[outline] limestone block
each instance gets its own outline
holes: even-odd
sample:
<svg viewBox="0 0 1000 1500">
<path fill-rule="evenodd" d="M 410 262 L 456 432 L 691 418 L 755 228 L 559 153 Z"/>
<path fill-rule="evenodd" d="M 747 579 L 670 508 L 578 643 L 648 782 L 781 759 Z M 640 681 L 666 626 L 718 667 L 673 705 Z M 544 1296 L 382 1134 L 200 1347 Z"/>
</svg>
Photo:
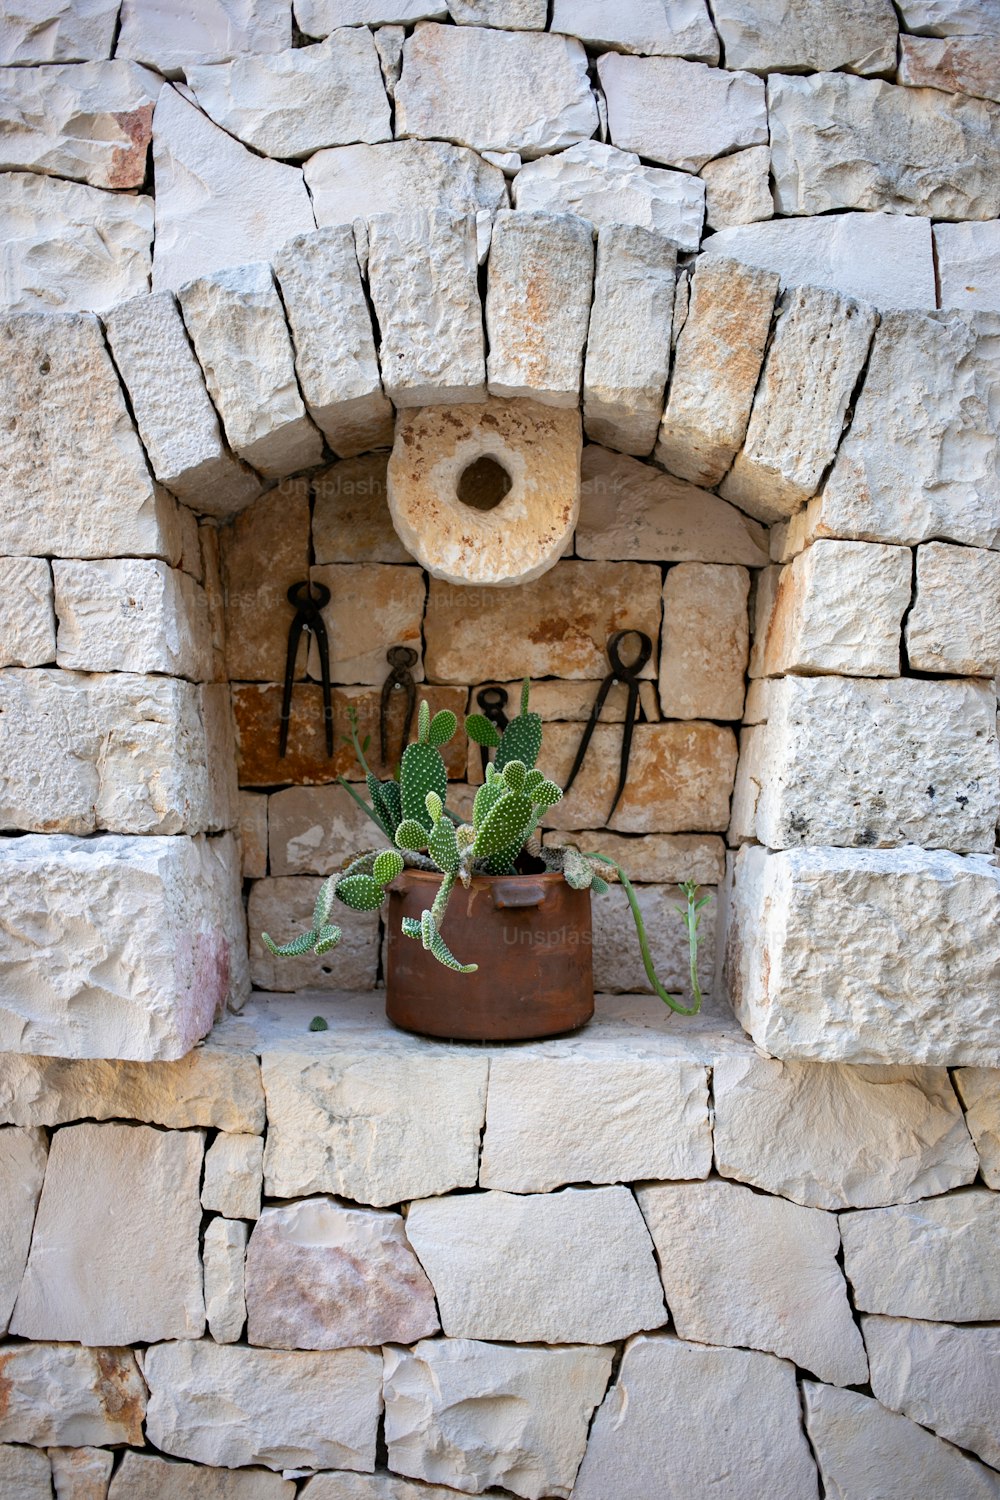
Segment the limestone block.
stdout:
<svg viewBox="0 0 1000 1500">
<path fill-rule="evenodd" d="M 395 532 L 388 502 L 387 475 L 388 453 L 382 452 L 346 459 L 333 465 L 313 478 L 312 546 L 316 563 L 406 563 L 413 560 Z"/>
<path fill-rule="evenodd" d="M 0 558 L 0 666 L 34 667 L 53 662 L 56 653 L 52 574 L 46 558 Z"/>
<path fill-rule="evenodd" d="M 983 1068 L 967 1068 L 957 1070 L 954 1076 L 955 1085 L 966 1111 L 966 1123 L 971 1134 L 979 1157 L 981 1174 L 987 1185 L 994 1189 L 1000 1188 L 1000 1078 L 994 1070 Z"/>
<path fill-rule="evenodd" d="M 5 1206 L 3 1220 L 0 1224 L 0 1332 L 6 1333 L 28 1255 L 33 1225 L 46 1167 L 47 1141 L 42 1130 L 0 1129 L 0 1194 Z"/>
<path fill-rule="evenodd" d="M 978 1164 L 946 1070 L 902 1067 L 846 1067 L 835 1064 L 785 1063 L 757 1056 L 720 1058 L 714 1066 L 714 1131 L 717 1169 L 723 1175 L 814 1208 L 876 1207 L 931 1196 L 972 1181 Z"/>
<path fill-rule="evenodd" d="M 1000 907 L 1000 874 L 989 859 L 906 847 L 898 849 L 794 850 L 773 854 L 761 848 L 743 849 L 737 857 L 733 909 L 729 927 L 728 988 L 737 1016 L 759 1046 L 783 1058 L 858 1063 L 907 1063 L 1000 1066 L 995 1020 L 996 931 Z"/>
<path fill-rule="evenodd" d="M 375 987 L 378 962 L 379 931 L 378 912 L 357 912 L 339 903 L 332 919 L 342 930 L 342 939 L 336 948 L 319 957 L 311 954 L 295 958 L 277 958 L 265 948 L 260 936 L 265 930 L 279 945 L 308 930 L 321 881 L 315 878 L 271 878 L 256 881 L 251 889 L 248 907 L 251 979 L 257 988 L 275 992 L 308 989 L 370 990 Z"/>
<path fill-rule="evenodd" d="M 584 721 L 590 718 L 595 698 L 602 685 L 601 681 L 559 680 L 531 681 L 530 710 L 538 713 L 543 722 Z M 605 722 L 621 723 L 625 721 L 628 695 L 627 684 L 620 682 L 613 685 L 605 701 L 602 718 Z M 644 678 L 639 685 L 639 702 L 648 719 L 654 722 L 659 716 L 654 683 Z M 519 700 L 522 684 L 520 680 L 503 684 L 482 684 L 486 686 L 502 686 L 511 705 Z M 478 748 L 473 750 L 470 743 L 470 773 L 478 765 L 477 783 L 482 780 L 482 768 Z M 479 691 L 478 685 L 473 691 L 474 695 Z"/>
<path fill-rule="evenodd" d="M 704 254 L 708 262 L 719 256 L 779 274 L 782 287 L 808 285 L 826 288 L 882 308 L 933 308 L 937 306 L 930 220 L 893 213 L 859 212 L 732 226 L 721 229 L 706 242 Z"/>
<path fill-rule="evenodd" d="M 485 1117 L 488 1059 L 475 1051 L 442 1052 L 407 1038 L 385 1052 L 339 1043 L 336 1053 L 306 1060 L 292 1053 L 266 1052 L 262 1058 L 269 1124 L 265 1155 L 265 1193 L 272 1198 L 331 1192 L 379 1208 L 476 1184 L 480 1137 Z"/>
<path fill-rule="evenodd" d="M 449 13 L 456 24 L 486 26 L 509 30 L 546 30 L 547 6 L 544 0 L 448 0 Z M 564 29 L 553 26 L 553 30 Z"/>
<path fill-rule="evenodd" d="M 754 400 L 744 444 L 719 492 L 758 519 L 769 523 L 789 516 L 814 494 L 837 451 L 854 388 L 867 358 L 876 320 L 875 310 L 818 288 L 800 288 L 786 295 Z"/>
<path fill-rule="evenodd" d="M 982 5 L 979 0 L 901 0 L 900 12 L 905 28 L 909 31 L 944 37 L 952 35 L 974 35 L 986 32 L 994 35 L 1000 32 L 1000 19 L 991 5 Z"/>
<path fill-rule="evenodd" d="M 322 457 L 323 441 L 305 411 L 296 379 L 292 345 L 281 302 L 269 267 L 260 263 L 218 272 L 186 284 L 180 291 L 181 308 L 210 392 L 234 450 L 267 478 L 279 479 L 295 470 L 314 466 Z"/>
<path fill-rule="evenodd" d="M 345 787 L 336 785 L 325 787 L 290 786 L 268 798 L 268 835 L 271 874 L 275 876 L 324 875 L 342 867 L 370 842 L 371 824 Z"/>
<path fill-rule="evenodd" d="M 337 26 L 376 25 L 388 22 L 409 25 L 424 18 L 444 19 L 448 12 L 446 0 L 296 0 L 295 9 L 297 23 L 307 35 L 320 37 L 326 35 Z"/>
<path fill-rule="evenodd" d="M 231 836 L 213 839 L 147 836 L 80 838 L 30 835 L 7 841 L 0 870 L 5 917 L 0 938 L 0 1050 L 63 1057 L 112 1056 L 148 1061 L 179 1059 L 204 1036 L 227 1001 L 238 1008 L 248 989 L 237 854 Z"/>
<path fill-rule="evenodd" d="M 79 1448 L 50 1448 L 47 1453 L 51 1464 L 56 1500 L 107 1500 L 109 1483 L 114 1462 L 114 1453 L 95 1447 Z"/>
<path fill-rule="evenodd" d="M 667 1321 L 649 1238 L 631 1193 L 624 1187 L 569 1188 L 560 1193 L 523 1196 L 494 1191 L 412 1203 L 407 1216 L 407 1235 L 433 1285 L 447 1337 L 553 1343 L 597 1343 L 623 1338 L 640 1329 L 660 1326 Z M 572 1279 L 564 1275 L 567 1264 L 576 1267 Z"/>
<path fill-rule="evenodd" d="M 660 705 L 665 718 L 738 720 L 742 717 L 749 646 L 748 603 L 750 578 L 746 568 L 698 563 L 680 563 L 667 572 L 663 593 L 663 636 L 659 676 Z"/>
<path fill-rule="evenodd" d="M 419 25 L 404 46 L 403 75 L 395 93 L 395 131 L 402 137 L 440 137 L 477 150 L 516 151 L 526 160 L 591 137 L 597 128 L 597 108 L 588 80 L 586 51 L 574 38 L 540 32 L 508 32 L 476 27 L 453 27 L 426 23 Z M 490 79 L 490 88 L 481 88 L 482 79 Z"/>
<path fill-rule="evenodd" d="M 853 1286 L 855 1305 L 863 1311 L 903 1317 L 964 1321 L 996 1320 L 1000 1297 L 1000 1273 L 993 1250 L 1000 1222 L 1000 1197 L 983 1188 L 969 1187 L 958 1193 L 898 1206 L 852 1212 L 841 1216 L 845 1271 Z"/>
<path fill-rule="evenodd" d="M 362 141 L 371 143 L 392 139 L 390 112 L 372 33 L 365 28 L 336 29 L 323 43 L 267 54 L 243 54 L 228 62 L 197 65 L 185 69 L 185 79 L 202 110 L 223 129 L 263 155 L 288 160 L 303 159 L 321 148 Z"/>
<path fill-rule="evenodd" d="M 402 50 L 405 39 L 405 27 L 400 25 L 384 25 L 376 28 L 373 34 L 378 55 L 384 84 L 388 98 L 394 99 L 395 88 L 401 75 L 402 63 Z M 469 0 L 470 4 L 476 0 Z"/>
<path fill-rule="evenodd" d="M 398 1471 L 475 1494 L 498 1485 L 530 1500 L 543 1496 L 569 1497 L 586 1444 L 588 1423 L 608 1384 L 613 1352 L 610 1348 L 516 1349 L 462 1339 L 425 1341 L 412 1350 L 389 1347 L 385 1352 L 386 1439 L 389 1463 Z"/>
<path fill-rule="evenodd" d="M 55 603 L 59 626 L 56 660 L 62 669 L 91 672 L 160 673 L 204 682 L 213 676 L 213 657 L 207 598 L 203 589 L 191 576 L 160 561 L 132 558 L 54 562 Z"/>
<path fill-rule="evenodd" d="M 266 260 L 291 236 L 314 230 L 315 221 L 301 169 L 255 155 L 186 100 L 175 88 L 163 87 L 154 114 L 153 158 L 156 187 L 156 253 L 152 289 L 177 288 L 195 278 L 210 276 L 221 268 Z"/>
<path fill-rule="evenodd" d="M 577 214 L 599 228 L 619 224 L 644 227 L 674 242 L 681 251 L 698 250 L 704 215 L 705 193 L 703 184 L 684 173 L 642 165 L 638 154 L 588 139 L 560 152 L 527 162 L 513 179 L 513 204 L 518 210 Z"/>
<path fill-rule="evenodd" d="M 327 1196 L 265 1209 L 251 1235 L 246 1268 L 248 1339 L 251 1344 L 286 1349 L 334 1349 L 390 1343 L 412 1343 L 439 1330 L 433 1291 L 406 1238 L 401 1215 L 345 1205 Z"/>
<path fill-rule="evenodd" d="M 135 297 L 104 314 L 104 322 L 117 369 L 128 393 L 132 411 L 156 478 L 184 502 L 204 514 L 226 518 L 249 503 L 259 491 L 259 480 L 233 457 L 223 441 L 218 420 L 174 299 L 167 291 Z"/>
<path fill-rule="evenodd" d="M 480 1185 L 513 1193 L 544 1193 L 568 1183 L 613 1183 L 623 1180 L 703 1178 L 711 1168 L 712 1148 L 707 1106 L 707 1080 L 704 1066 L 679 1058 L 665 1059 L 655 1048 L 609 1043 L 599 1050 L 540 1047 L 492 1057 Z"/>
<path fill-rule="evenodd" d="M 331 680 L 336 683 L 382 684 L 388 673 L 386 644 L 406 645 L 420 652 L 422 621 L 426 589 L 420 568 L 372 564 L 330 565 L 309 568 L 310 581 L 328 587 L 331 597 L 322 612 L 329 636 Z M 318 650 L 313 641 L 309 655 L 309 675 L 316 680 L 321 674 Z M 416 681 L 422 681 L 423 671 L 418 659 L 411 670 Z"/>
<path fill-rule="evenodd" d="M 935 251 L 941 283 L 941 307 L 1000 312 L 1000 238 L 996 221 L 960 224 L 943 224 L 934 226 Z M 998 39 L 996 67 L 1000 75 L 1000 39 Z"/>
<path fill-rule="evenodd" d="M 381 1406 L 381 1358 L 375 1351 L 355 1349 L 317 1353 L 275 1351 L 191 1341 L 162 1344 L 145 1352 L 144 1373 L 150 1393 L 147 1415 L 147 1438 L 162 1452 L 223 1468 L 259 1464 L 270 1469 L 351 1467 L 369 1471 L 374 1468 L 377 1425 Z"/>
<path fill-rule="evenodd" d="M 118 8 L 117 0 L 94 0 L 90 4 L 71 3 L 61 0 L 20 0 L 5 6 L 0 22 L 0 60 L 3 64 L 69 62 L 107 59 L 111 54 L 116 28 Z"/>
<path fill-rule="evenodd" d="M 559 847 L 571 842 L 584 849 L 595 848 L 622 864 L 630 880 L 648 883 L 680 883 L 691 879 L 700 885 L 713 886 L 721 883 L 724 877 L 725 847 L 721 839 L 712 835 L 672 834 L 647 834 L 638 839 L 601 830 L 568 834 L 557 831 L 544 832 L 544 845 Z M 618 878 L 616 871 L 606 866 L 605 878 L 615 884 Z M 669 1176 L 686 1174 L 638 1173 L 633 1176 Z"/>
<path fill-rule="evenodd" d="M 392 442 L 392 409 L 383 392 L 370 315 L 359 269 L 352 228 L 344 225 L 296 237 L 277 253 L 274 266 L 293 339 L 297 373 L 305 404 L 333 450 L 349 456 Z"/>
<path fill-rule="evenodd" d="M 142 1444 L 147 1391 L 132 1350 L 118 1348 L 84 1349 L 77 1344 L 17 1342 L 0 1345 L 0 1368 L 5 1384 L 6 1403 L 0 1418 L 0 1441 L 62 1446 Z"/>
<path fill-rule="evenodd" d="M 276 53 L 292 46 L 290 6 L 278 0 L 203 0 L 193 9 L 177 14 L 172 10 L 152 7 L 140 0 L 123 0 L 116 55 L 136 58 L 170 77 L 178 77 L 191 64 L 225 60 L 243 53 Z"/>
<path fill-rule="evenodd" d="M 261 497 L 253 507 L 219 532 L 225 603 L 226 674 L 232 681 L 283 681 L 289 628 L 295 612 L 286 595 L 290 586 L 308 580 L 310 555 L 310 508 L 308 484 L 300 479 L 282 484 Z M 299 671 L 304 669 L 304 650 L 300 650 Z M 261 567 L 261 559 L 267 558 L 267 568 Z"/>
<path fill-rule="evenodd" d="M 627 57 L 611 51 L 598 59 L 598 76 L 607 99 L 610 139 L 615 145 L 655 162 L 695 173 L 709 161 L 739 148 L 767 143 L 768 133 L 764 83 L 748 73 L 730 72 L 675 58 Z"/>
<path fill-rule="evenodd" d="M 5 69 L 0 86 L 0 169 L 27 170 L 113 189 L 140 188 L 144 183 L 153 109 L 162 79 L 145 69 L 125 61 L 92 62 L 75 65 Z"/>
<path fill-rule="evenodd" d="M 594 271 L 594 250 L 591 226 L 575 216 L 534 211 L 500 212 L 496 217 L 491 245 L 485 311 L 489 354 L 487 364 L 490 393 L 495 396 L 526 397 L 555 407 L 574 407 L 578 404 L 590 311 Z"/>
<path fill-rule="evenodd" d="M 308 1500 L 454 1500 L 454 1491 L 451 1487 L 431 1486 L 407 1480 L 387 1473 L 361 1474 L 344 1472 L 315 1475 L 307 1482 L 301 1493 Z M 460 0 L 466 6 L 478 4 L 480 0 Z"/>
<path fill-rule="evenodd" d="M 927 87 L 969 95 L 1000 103 L 1000 35 L 983 34 L 943 38 L 901 35 L 900 40 L 900 54 L 897 82 L 915 87 Z"/>
<path fill-rule="evenodd" d="M 989 550 L 931 542 L 917 549 L 916 589 L 913 607 L 907 619 L 906 639 L 909 664 L 913 671 L 994 677 L 1000 666 L 1000 554 Z"/>
<path fill-rule="evenodd" d="M 20 1500 L 52 1500 L 52 1478 L 50 1461 L 46 1454 L 30 1448 L 0 1444 L 0 1483 L 3 1493 Z"/>
<path fill-rule="evenodd" d="M 5 311 L 13 312 L 103 311 L 126 298 L 148 290 L 153 219 L 153 200 L 149 196 L 117 193 L 30 172 L 9 172 L 0 177 L 0 233 L 3 245 L 2 271 Z"/>
<path fill-rule="evenodd" d="M 853 1500 L 875 1493 L 886 1500 L 908 1500 L 916 1493 L 969 1496 L 969 1500 L 993 1500 L 1000 1492 L 1000 1477 L 971 1460 L 953 1446 L 938 1439 L 923 1428 L 859 1392 L 833 1389 L 807 1380 L 803 1384 L 807 1428 L 827 1493 Z"/>
<path fill-rule="evenodd" d="M 258 1135 L 220 1132 L 206 1152 L 201 1197 L 202 1207 L 231 1219 L 257 1219 L 261 1210 L 263 1139 Z"/>
<path fill-rule="evenodd" d="M 900 669 L 901 621 L 911 599 L 912 557 L 908 549 L 867 543 L 819 539 L 796 556 L 786 568 L 769 570 L 766 582 L 758 580 L 756 619 L 750 665 L 751 675 L 778 676 L 791 672 L 828 673 L 862 677 L 897 677 Z M 975 555 L 963 549 L 941 547 L 941 551 Z M 910 651 L 910 666 L 920 670 Z M 939 670 L 956 670 L 949 664 Z"/>
<path fill-rule="evenodd" d="M 706 184 L 706 224 L 714 230 L 770 219 L 774 211 L 770 185 L 770 152 L 766 146 L 755 146 L 706 163 L 700 174 Z"/>
<path fill-rule="evenodd" d="M 719 61 L 719 43 L 704 0 L 643 0 L 621 7 L 609 7 L 598 0 L 555 0 L 551 29 L 575 35 L 590 45 L 620 52 L 683 57 L 713 63 Z"/>
<path fill-rule="evenodd" d="M 241 851 L 241 867 L 244 880 L 262 878 L 268 874 L 268 800 L 265 794 L 240 791 L 238 795 L 238 833 Z"/>
<path fill-rule="evenodd" d="M 589 436 L 595 441 L 631 454 L 649 454 L 653 447 L 662 410 L 668 368 L 675 287 L 676 248 L 668 239 L 637 226 L 607 226 L 598 233 L 595 280 L 584 371 L 584 421 Z"/>
<path fill-rule="evenodd" d="M 145 1500 L 294 1500 L 294 1481 L 263 1470 L 225 1470 L 169 1461 L 151 1453 L 126 1452 L 110 1489 L 108 1500 L 132 1500 L 133 1496 L 142 1495 Z"/>
<path fill-rule="evenodd" d="M 25 1127 L 58 1125 L 82 1119 L 136 1119 L 176 1130 L 199 1125 L 232 1131 L 264 1131 L 265 1115 L 259 1065 L 255 1057 L 196 1049 L 177 1062 L 130 1063 L 5 1054 L 0 1072 L 0 1121 Z"/>
<path fill-rule="evenodd" d="M 818 1491 L 814 1465 L 802 1430 L 794 1367 L 786 1362 L 755 1351 L 712 1348 L 671 1337 L 639 1335 L 626 1346 L 618 1376 L 596 1417 L 574 1492 L 574 1500 L 602 1500 L 623 1490 L 677 1500 L 712 1491 L 745 1500 L 813 1500 Z"/>
<path fill-rule="evenodd" d="M 369 220 L 369 289 L 381 336 L 380 357 L 386 394 L 398 408 L 479 400 L 485 395 L 485 354 L 478 280 L 475 221 L 470 214 L 459 218 L 435 210 L 429 213 L 378 215 Z"/>
<path fill-rule="evenodd" d="M 393 524 L 404 546 L 434 577 L 462 587 L 524 586 L 552 568 L 571 545 L 579 510 L 581 433 L 579 413 L 524 400 L 507 401 L 492 397 L 476 404 L 427 408 L 399 414 L 396 441 L 387 469 L 388 501 Z M 484 489 L 477 494 L 477 477 L 485 467 Z"/>
<path fill-rule="evenodd" d="M 817 214 L 847 208 L 921 214 L 937 219 L 990 219 L 1000 214 L 1000 109 L 992 103 L 934 89 L 918 90 L 838 73 L 820 73 L 805 77 L 776 74 L 767 81 L 775 207 L 780 214 Z"/>
<path fill-rule="evenodd" d="M 859 74 L 894 72 L 898 26 L 891 0 L 839 0 L 832 6 L 814 3 L 801 5 L 782 0 L 722 0 L 712 11 L 723 46 L 727 70 L 743 68 L 765 73 L 829 72 L 843 68 Z"/>
<path fill-rule="evenodd" d="M 1000 1464 L 1000 1360 L 1000 1331 L 995 1328 L 962 1328 L 933 1322 L 881 1317 L 864 1317 L 861 1321 L 870 1361 L 872 1388 L 881 1403 L 983 1458 L 995 1470 Z"/>
<path fill-rule="evenodd" d="M 617 886 L 593 903 L 593 964 L 595 989 L 601 993 L 649 994 L 653 990 L 645 970 L 633 919 L 623 887 Z M 668 991 L 681 994 L 685 1004 L 691 1003 L 688 938 L 677 914 L 679 894 L 674 886 L 648 885 L 636 888 L 636 896 L 645 928 L 656 975 Z M 713 981 L 716 910 L 714 900 L 702 914 L 700 933 L 702 942 L 698 961 L 699 982 L 703 990 L 711 990 Z M 603 852 L 603 835 L 597 835 L 596 847 Z"/>
<path fill-rule="evenodd" d="M 215 1216 L 204 1232 L 203 1261 L 205 1306 L 208 1329 L 216 1343 L 233 1343 L 238 1342 L 246 1321 L 246 1309 L 244 1279 L 244 1265 L 248 1228 L 245 1223 Z"/>
<path fill-rule="evenodd" d="M 778 282 L 777 276 L 724 259 L 699 262 L 691 284 L 689 311 L 677 342 L 674 368 L 656 450 L 656 458 L 673 473 L 698 485 L 714 485 L 725 475 L 744 440 L 769 332 Z M 729 561 L 719 556 L 705 560 Z"/>
<path fill-rule="evenodd" d="M 876 335 L 864 384 L 855 406 L 853 421 L 825 485 L 817 516 L 818 533 L 909 544 L 929 539 L 942 539 L 980 547 L 994 547 L 1000 538 L 1000 445 L 992 412 L 1000 366 L 996 343 L 1000 321 L 995 314 L 894 312 L 884 315 Z"/>
</svg>

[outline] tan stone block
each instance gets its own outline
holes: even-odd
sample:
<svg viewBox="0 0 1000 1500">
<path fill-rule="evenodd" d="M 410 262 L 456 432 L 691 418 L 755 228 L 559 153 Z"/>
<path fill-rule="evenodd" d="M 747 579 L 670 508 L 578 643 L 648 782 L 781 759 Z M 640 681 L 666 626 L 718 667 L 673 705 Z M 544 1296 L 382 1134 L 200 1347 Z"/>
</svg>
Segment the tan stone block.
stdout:
<svg viewBox="0 0 1000 1500">
<path fill-rule="evenodd" d="M 646 972 L 634 922 L 624 889 L 618 885 L 593 900 L 593 965 L 595 990 L 600 993 L 648 994 L 654 991 Z M 674 886 L 644 885 L 634 888 L 657 978 L 667 991 L 679 997 L 684 1005 L 692 1004 L 688 937 L 677 908 L 684 903 Z M 705 996 L 711 990 L 715 960 L 715 934 L 717 907 L 714 898 L 701 913 L 698 982 Z M 587 848 L 601 849 L 601 837 Z"/>
<path fill-rule="evenodd" d="M 637 837 L 616 834 L 606 830 L 575 831 L 569 832 L 552 830 L 543 834 L 543 845 L 560 848 L 569 842 L 586 851 L 594 850 L 616 860 L 634 883 L 680 883 L 692 880 L 703 886 L 715 886 L 722 882 L 725 872 L 725 843 L 719 836 L 690 834 L 647 834 Z M 615 869 L 606 865 L 602 870 L 605 879 L 617 884 L 618 876 Z"/>
<path fill-rule="evenodd" d="M 251 977 L 256 988 L 277 992 L 291 992 L 308 989 L 369 991 L 375 988 L 378 959 L 379 928 L 377 912 L 357 912 L 338 902 L 330 920 L 342 928 L 341 944 L 319 957 L 312 954 L 294 958 L 275 957 L 263 945 L 260 934 L 266 930 L 276 943 L 283 943 L 311 928 L 313 908 L 322 880 L 308 877 L 280 877 L 256 881 L 251 889 L 248 908 Z"/>
<path fill-rule="evenodd" d="M 225 655 L 226 632 L 224 590 L 222 579 L 221 547 L 219 526 L 211 522 L 203 522 L 199 527 L 198 537 L 202 577 L 208 608 L 209 628 L 212 656 L 212 681 L 229 681 Z"/>
<path fill-rule="evenodd" d="M 206 1312 L 209 1331 L 216 1343 L 233 1343 L 238 1341 L 246 1322 L 246 1310 L 244 1286 L 244 1263 L 248 1232 L 247 1223 L 215 1216 L 209 1223 L 204 1233 L 203 1260 Z"/>
<path fill-rule="evenodd" d="M 52 1500 L 52 1474 L 50 1461 L 46 1454 L 36 1449 L 15 1445 L 1 1444 L 0 1449 L 0 1492 L 22 1500 Z"/>
<path fill-rule="evenodd" d="M 901 34 L 900 39 L 900 55 L 897 79 L 899 83 L 922 88 L 927 87 L 986 99 L 1000 104 L 1000 35 L 951 36 L 943 38 Z"/>
<path fill-rule="evenodd" d="M 0 1356 L 0 1373 L 6 1398 L 0 1416 L 0 1440 L 39 1445 L 142 1445 L 147 1390 L 132 1350 L 121 1348 L 84 1348 L 67 1342 L 19 1343 L 5 1345 Z"/>
<path fill-rule="evenodd" d="M 202 1207 L 231 1219 L 256 1219 L 260 1213 L 262 1179 L 263 1139 L 260 1135 L 220 1132 L 205 1153 L 204 1171 L 201 1194 Z"/>
<path fill-rule="evenodd" d="M 269 799 L 269 828 L 270 872 L 276 876 L 311 874 L 326 875 L 342 867 L 349 859 L 369 846 L 380 834 L 344 786 L 321 787 L 295 786 L 274 794 Z M 362 783 L 354 789 L 368 801 L 367 787 Z"/>
<path fill-rule="evenodd" d="M 109 1483 L 114 1463 L 114 1453 L 94 1447 L 52 1448 L 48 1450 L 57 1500 L 107 1500 Z"/>
<path fill-rule="evenodd" d="M 663 590 L 663 637 L 660 660 L 659 685 L 660 704 L 665 718 L 735 720 L 742 718 L 749 645 L 748 601 L 750 578 L 746 568 L 682 562 L 668 571 Z"/>
<path fill-rule="evenodd" d="M 423 680 L 421 631 L 426 589 L 421 569 L 376 563 L 348 565 L 333 565 L 310 567 L 310 580 L 329 588 L 331 597 L 323 612 L 329 640 L 331 681 L 339 684 L 381 684 L 387 675 L 386 652 L 390 645 L 405 645 L 417 650 L 418 658 L 411 670 L 415 681 Z M 308 671 L 313 680 L 320 677 L 319 652 L 314 642 L 310 643 Z"/>
<path fill-rule="evenodd" d="M 313 546 L 316 564 L 341 563 L 410 563 L 412 559 L 394 529 L 388 503 L 386 472 L 389 456 L 387 451 L 343 460 L 313 477 Z"/>
<path fill-rule="evenodd" d="M 244 879 L 255 879 L 264 877 L 268 872 L 268 798 L 264 795 L 240 790 L 238 797 L 239 818 L 238 829 L 242 858 L 242 873 Z"/>
<path fill-rule="evenodd" d="M 225 599 L 225 631 L 227 676 L 234 681 L 279 681 L 283 680 L 289 628 L 295 611 L 286 598 L 289 586 L 309 579 L 310 508 L 308 486 L 303 480 L 287 481 L 265 495 L 219 532 Z M 304 668 L 304 647 L 300 652 L 300 669 Z"/>
<path fill-rule="evenodd" d="M 530 711 L 538 713 L 544 722 L 588 720 L 604 680 L 543 680 L 530 682 Z M 619 723 L 625 720 L 628 697 L 628 684 L 616 683 L 611 687 L 602 710 L 602 722 Z M 655 683 L 643 678 L 639 684 L 639 703 L 648 722 L 659 720 L 659 706 Z M 509 719 L 518 712 L 523 679 L 504 683 L 486 683 L 481 686 L 502 688 L 507 694 L 506 712 Z M 473 766 L 479 766 L 478 781 L 483 780 L 479 747 L 470 743 L 470 776 Z M 482 687 L 478 685 L 469 692 L 469 711 L 479 711 L 477 697 Z"/>
<path fill-rule="evenodd" d="M 6 1333 L 28 1256 L 37 1207 L 45 1174 L 48 1146 L 45 1133 L 38 1129 L 0 1128 L 0 1193 L 4 1206 L 3 1217 L 0 1221 L 0 1334 Z"/>
<path fill-rule="evenodd" d="M 767 220 L 773 217 L 774 209 L 770 186 L 770 150 L 762 144 L 706 163 L 700 174 L 706 185 L 706 224 L 714 230 Z"/>
</svg>

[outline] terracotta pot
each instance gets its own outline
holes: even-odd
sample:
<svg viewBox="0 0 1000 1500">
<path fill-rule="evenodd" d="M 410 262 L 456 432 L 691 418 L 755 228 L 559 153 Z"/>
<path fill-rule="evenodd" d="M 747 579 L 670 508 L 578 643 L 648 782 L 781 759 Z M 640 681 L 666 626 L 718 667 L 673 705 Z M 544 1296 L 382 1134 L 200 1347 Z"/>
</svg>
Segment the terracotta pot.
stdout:
<svg viewBox="0 0 1000 1500">
<path fill-rule="evenodd" d="M 560 873 L 474 878 L 468 890 L 457 884 L 440 931 L 458 960 L 479 965 L 478 973 L 462 974 L 444 968 L 416 941 L 402 936 L 401 918 L 417 917 L 431 905 L 442 877 L 436 873 L 406 870 L 389 888 L 386 1006 L 388 1018 L 403 1030 L 454 1040 L 511 1041 L 556 1035 L 583 1026 L 594 1014 L 590 892 L 571 889 Z"/>
</svg>

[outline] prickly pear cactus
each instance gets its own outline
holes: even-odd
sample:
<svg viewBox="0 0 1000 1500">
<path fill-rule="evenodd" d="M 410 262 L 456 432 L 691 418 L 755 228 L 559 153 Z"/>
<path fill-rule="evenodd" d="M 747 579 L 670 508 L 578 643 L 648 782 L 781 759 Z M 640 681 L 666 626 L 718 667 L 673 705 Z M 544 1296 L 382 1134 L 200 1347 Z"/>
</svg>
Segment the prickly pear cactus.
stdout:
<svg viewBox="0 0 1000 1500">
<path fill-rule="evenodd" d="M 503 770 L 511 761 L 518 760 L 529 770 L 535 766 L 542 747 L 542 721 L 540 715 L 529 711 L 530 680 L 525 677 L 522 687 L 520 715 L 511 720 L 501 736 L 494 763 L 498 771 Z"/>
<path fill-rule="evenodd" d="M 447 794 L 447 772 L 439 747 L 449 741 L 458 725 L 455 715 L 445 709 L 431 719 L 427 703 L 424 699 L 420 705 L 418 723 L 418 740 L 404 751 L 400 766 L 401 810 L 403 819 L 420 823 L 428 833 L 434 824 L 426 804 L 427 794 L 433 791 L 443 804 Z"/>
</svg>

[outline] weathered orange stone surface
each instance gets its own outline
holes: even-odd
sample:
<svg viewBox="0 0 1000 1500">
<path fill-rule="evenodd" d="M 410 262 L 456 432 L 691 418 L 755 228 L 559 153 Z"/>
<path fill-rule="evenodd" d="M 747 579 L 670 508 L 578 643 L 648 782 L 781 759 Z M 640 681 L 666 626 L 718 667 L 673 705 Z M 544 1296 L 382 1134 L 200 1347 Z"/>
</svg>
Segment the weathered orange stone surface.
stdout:
<svg viewBox="0 0 1000 1500">
<path fill-rule="evenodd" d="M 309 491 L 305 480 L 285 481 L 259 499 L 219 533 L 225 593 L 226 661 L 231 681 L 275 681 L 283 678 L 289 627 L 295 612 L 287 600 L 288 587 L 309 577 Z"/>
</svg>

